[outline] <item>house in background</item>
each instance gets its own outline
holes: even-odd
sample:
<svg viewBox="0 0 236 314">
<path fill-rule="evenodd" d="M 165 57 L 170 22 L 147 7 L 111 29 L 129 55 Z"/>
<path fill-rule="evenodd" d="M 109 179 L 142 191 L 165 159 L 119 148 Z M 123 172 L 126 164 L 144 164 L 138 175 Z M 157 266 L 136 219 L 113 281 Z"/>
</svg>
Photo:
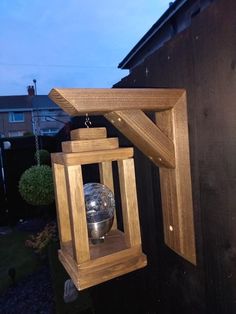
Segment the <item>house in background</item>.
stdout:
<svg viewBox="0 0 236 314">
<path fill-rule="evenodd" d="M 35 95 L 33 87 L 29 85 L 28 90 L 28 95 L 20 96 L 0 96 L 0 137 L 13 137 L 22 136 L 26 133 L 33 133 L 37 132 L 38 135 L 42 135 L 51 136 L 56 134 L 71 118 L 54 103 L 54 102 L 49 99 L 47 95 Z"/>
</svg>

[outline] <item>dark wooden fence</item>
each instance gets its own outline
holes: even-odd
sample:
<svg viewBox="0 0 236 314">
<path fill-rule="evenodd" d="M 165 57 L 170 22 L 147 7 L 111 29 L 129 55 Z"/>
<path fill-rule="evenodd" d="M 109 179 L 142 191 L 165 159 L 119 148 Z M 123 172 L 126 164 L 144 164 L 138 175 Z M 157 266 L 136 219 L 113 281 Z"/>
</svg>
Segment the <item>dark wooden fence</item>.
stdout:
<svg viewBox="0 0 236 314">
<path fill-rule="evenodd" d="M 116 84 L 115 88 L 160 87 L 186 88 L 187 92 L 193 190 L 197 253 L 197 268 L 190 265 L 170 251 L 163 243 L 162 228 L 162 220 L 159 206 L 158 177 L 157 171 L 139 152 L 137 161 L 139 196 L 141 203 L 142 228 L 144 232 L 144 244 L 148 249 L 149 263 L 153 276 L 149 286 L 151 292 L 155 297 L 155 304 L 156 312 L 162 314 L 184 313 L 199 314 L 236 313 L 236 179 L 236 17 L 236 2 L 232 0 L 217 0 L 194 19 L 190 28 L 179 34 L 160 49 L 154 53 L 120 82 Z"/>
</svg>

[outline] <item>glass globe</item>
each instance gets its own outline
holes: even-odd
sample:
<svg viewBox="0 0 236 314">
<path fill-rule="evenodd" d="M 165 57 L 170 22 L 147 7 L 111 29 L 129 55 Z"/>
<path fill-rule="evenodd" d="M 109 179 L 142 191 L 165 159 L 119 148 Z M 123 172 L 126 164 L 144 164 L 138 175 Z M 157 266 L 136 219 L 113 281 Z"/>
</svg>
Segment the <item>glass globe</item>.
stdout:
<svg viewBox="0 0 236 314">
<path fill-rule="evenodd" d="M 84 193 L 86 213 L 87 222 L 89 238 L 96 240 L 103 240 L 105 235 L 110 231 L 113 222 L 115 209 L 115 201 L 113 192 L 106 186 L 100 183 L 88 183 L 84 185 Z"/>
</svg>

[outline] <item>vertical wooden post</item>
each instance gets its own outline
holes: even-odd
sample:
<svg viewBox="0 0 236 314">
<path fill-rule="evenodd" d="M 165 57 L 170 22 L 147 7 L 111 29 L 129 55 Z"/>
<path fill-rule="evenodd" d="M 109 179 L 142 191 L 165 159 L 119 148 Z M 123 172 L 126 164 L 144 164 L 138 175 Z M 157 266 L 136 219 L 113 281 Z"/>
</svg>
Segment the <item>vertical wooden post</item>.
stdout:
<svg viewBox="0 0 236 314">
<path fill-rule="evenodd" d="M 124 231 L 126 238 L 127 244 L 131 247 L 141 245 L 140 231 L 139 218 L 137 198 L 136 191 L 136 185 L 135 176 L 134 163 L 133 158 L 129 158 L 131 159 L 119 160 L 118 163 L 119 176 L 120 184 L 120 188 L 122 207 L 123 219 L 124 227 Z"/>
<path fill-rule="evenodd" d="M 65 243 L 69 241 L 71 241 L 71 234 L 70 221 L 69 212 L 68 201 L 66 191 L 66 183 L 64 165 L 53 163 L 54 184 L 56 197 L 55 196 L 57 212 L 58 229 L 60 242 L 61 246 Z"/>
<path fill-rule="evenodd" d="M 160 168 L 160 178 L 164 224 L 165 240 L 166 244 L 179 254 L 183 256 L 191 262 L 196 264 L 195 239 L 193 216 L 192 193 L 190 166 L 189 145 L 188 132 L 186 98 L 186 94 L 183 94 L 182 96 L 176 104 L 171 110 L 160 112 L 156 114 L 158 127 L 174 142 L 175 149 L 176 165 L 175 169 Z"/>
<path fill-rule="evenodd" d="M 66 171 L 67 189 L 67 194 L 69 198 L 70 210 L 70 219 L 72 231 L 72 244 L 74 257 L 78 265 L 79 264 L 89 260 L 90 258 L 89 246 L 86 216 L 85 208 L 83 187 L 82 172 L 81 165 L 74 165 L 72 166 L 65 166 Z"/>
</svg>

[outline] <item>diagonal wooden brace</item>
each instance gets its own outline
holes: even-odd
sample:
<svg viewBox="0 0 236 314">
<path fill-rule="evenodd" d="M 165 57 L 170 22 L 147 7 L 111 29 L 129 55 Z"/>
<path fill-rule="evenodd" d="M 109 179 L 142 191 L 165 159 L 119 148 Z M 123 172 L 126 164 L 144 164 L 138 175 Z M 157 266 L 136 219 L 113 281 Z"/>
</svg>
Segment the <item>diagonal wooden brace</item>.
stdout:
<svg viewBox="0 0 236 314">
<path fill-rule="evenodd" d="M 106 114 L 105 117 L 122 133 L 136 146 L 158 166 L 163 167 L 174 168 L 175 164 L 174 145 L 172 140 L 167 137 L 141 110 L 125 110 L 121 111 L 116 111 Z"/>
</svg>

